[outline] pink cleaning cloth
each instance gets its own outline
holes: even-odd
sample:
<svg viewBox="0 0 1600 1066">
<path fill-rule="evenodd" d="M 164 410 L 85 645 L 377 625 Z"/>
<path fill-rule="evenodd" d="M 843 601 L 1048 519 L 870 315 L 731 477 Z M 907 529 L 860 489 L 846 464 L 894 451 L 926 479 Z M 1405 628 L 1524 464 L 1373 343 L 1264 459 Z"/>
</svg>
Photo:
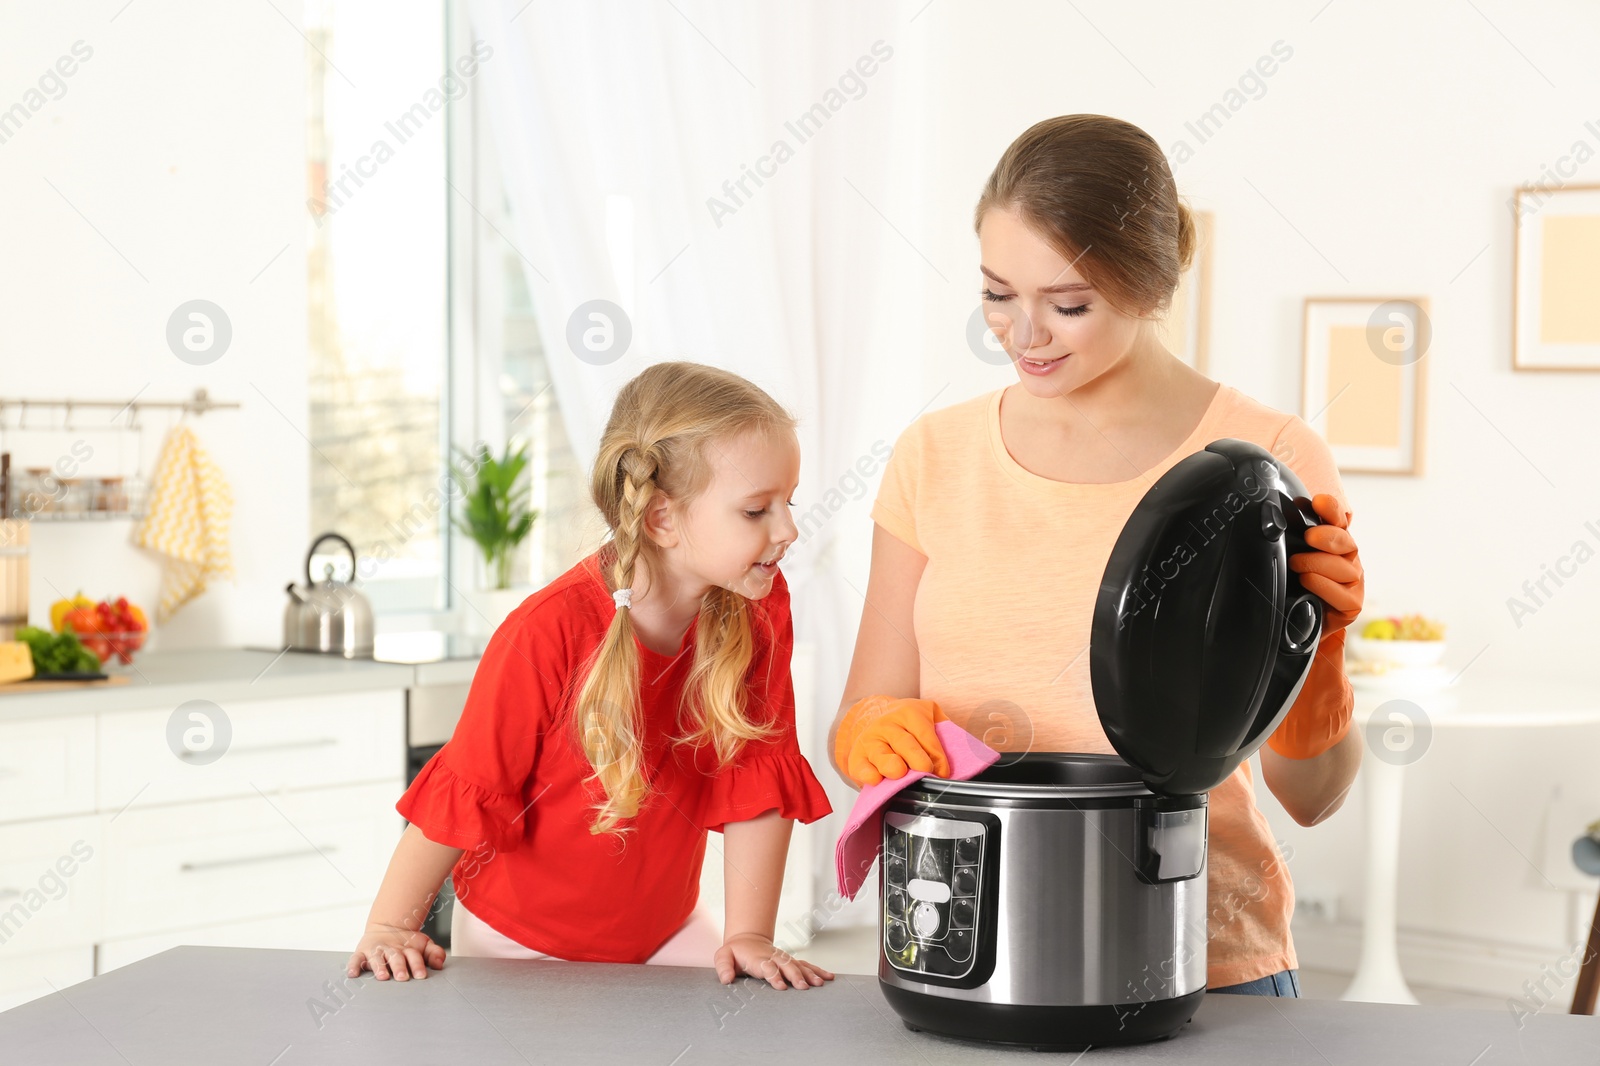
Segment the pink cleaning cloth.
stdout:
<svg viewBox="0 0 1600 1066">
<path fill-rule="evenodd" d="M 878 855 L 882 837 L 882 808 L 893 795 L 930 774 L 914 770 L 896 779 L 884 779 L 861 790 L 836 846 L 836 871 L 839 888 L 847 899 L 854 899 Z M 934 727 L 951 766 L 950 780 L 968 780 L 1000 759 L 1000 753 L 950 721 L 938 721 Z"/>
</svg>

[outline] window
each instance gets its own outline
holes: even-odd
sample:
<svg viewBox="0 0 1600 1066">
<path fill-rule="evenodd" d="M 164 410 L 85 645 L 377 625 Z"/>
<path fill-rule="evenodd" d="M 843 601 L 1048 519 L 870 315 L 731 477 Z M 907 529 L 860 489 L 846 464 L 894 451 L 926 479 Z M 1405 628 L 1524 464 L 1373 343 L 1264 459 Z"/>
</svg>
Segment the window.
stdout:
<svg viewBox="0 0 1600 1066">
<path fill-rule="evenodd" d="M 539 328 L 539 297 L 549 284 L 525 254 L 500 167 L 481 79 L 461 102 L 458 123 L 453 123 L 451 215 L 456 251 L 451 275 L 472 298 L 467 305 L 457 303 L 462 320 L 470 323 L 470 337 L 458 332 L 458 345 L 475 352 L 473 381 L 460 384 L 482 398 L 469 415 L 481 438 L 498 454 L 505 442 L 528 443 L 531 502 L 540 513 L 512 568 L 512 583 L 538 587 L 556 578 L 599 544 L 606 527 L 589 500 L 589 471 L 580 470 L 566 431 Z M 467 543 L 461 567 L 453 571 L 457 581 L 477 581 L 483 566 L 476 547 Z M 460 10 L 450 22 L 458 53 L 472 49 L 474 39 Z"/>
<path fill-rule="evenodd" d="M 512 584 L 539 587 L 568 568 L 599 540 L 584 473 L 577 469 L 551 384 L 530 285 L 489 133 L 481 73 L 440 91 L 445 72 L 474 45 L 462 4 L 448 0 L 437 7 L 438 20 L 397 18 L 395 9 L 372 0 L 307 0 L 308 93 L 311 517 L 314 534 L 333 529 L 351 539 L 360 554 L 362 586 L 380 614 L 429 616 L 457 605 L 457 592 L 486 585 L 478 547 L 452 527 L 446 464 L 481 440 L 498 456 L 507 441 L 529 444 L 531 501 L 540 514 L 512 565 Z"/>
<path fill-rule="evenodd" d="M 475 418 L 485 440 L 525 442 L 530 446 L 531 499 L 540 514 L 513 567 L 513 583 L 543 586 L 597 546 L 606 529 L 589 499 L 587 470 L 579 469 L 558 404 L 538 326 L 535 286 L 545 286 L 520 248 L 516 222 L 501 170 L 481 84 L 469 92 L 460 131 L 471 184 L 453 179 L 458 195 L 453 216 L 464 229 L 470 220 L 475 272 L 473 309 L 478 394 L 487 398 Z"/>
<path fill-rule="evenodd" d="M 315 534 L 330 530 L 345 534 L 361 555 L 360 577 L 377 610 L 434 609 L 445 607 L 446 511 L 440 485 L 447 361 L 446 116 L 434 103 L 444 50 L 443 12 L 435 19 L 403 19 L 385 4 L 312 0 L 306 6 L 308 80 L 308 258 L 311 523 Z"/>
</svg>

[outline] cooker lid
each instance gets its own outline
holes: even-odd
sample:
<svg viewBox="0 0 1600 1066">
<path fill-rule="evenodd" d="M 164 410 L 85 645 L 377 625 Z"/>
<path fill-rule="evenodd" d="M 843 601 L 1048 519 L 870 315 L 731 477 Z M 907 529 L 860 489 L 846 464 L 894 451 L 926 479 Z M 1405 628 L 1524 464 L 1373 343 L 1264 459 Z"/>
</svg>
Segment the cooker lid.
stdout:
<svg viewBox="0 0 1600 1066">
<path fill-rule="evenodd" d="M 1303 588 L 1286 561 L 1290 555 L 1309 550 L 1303 531 L 1319 523 L 1303 484 L 1289 468 L 1256 444 L 1226 437 L 1183 459 L 1156 481 L 1129 517 L 1109 557 L 1096 601 L 1091 632 L 1091 683 L 1099 718 L 1115 750 L 1140 772 L 1151 791 L 1187 795 L 1213 789 L 1265 742 L 1291 706 L 1304 681 L 1322 632 L 1323 602 Z"/>
</svg>

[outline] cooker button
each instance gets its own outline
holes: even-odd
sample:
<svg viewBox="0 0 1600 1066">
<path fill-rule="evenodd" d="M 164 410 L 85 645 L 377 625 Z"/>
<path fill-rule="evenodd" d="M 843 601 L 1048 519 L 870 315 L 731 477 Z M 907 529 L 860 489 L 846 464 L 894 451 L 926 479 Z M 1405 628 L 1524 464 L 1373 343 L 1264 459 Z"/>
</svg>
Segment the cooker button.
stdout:
<svg viewBox="0 0 1600 1066">
<path fill-rule="evenodd" d="M 896 887 L 891 886 L 886 888 L 886 905 L 889 916 L 896 919 L 904 919 L 906 912 L 906 892 Z"/>
<path fill-rule="evenodd" d="M 954 960 L 965 962 L 971 958 L 973 945 L 973 933 L 969 930 L 952 930 L 945 942 L 945 949 Z"/>
<path fill-rule="evenodd" d="M 958 898 L 953 901 L 951 908 L 951 926 L 956 929 L 970 929 L 973 925 L 975 910 L 972 898 Z"/>
<path fill-rule="evenodd" d="M 926 972 L 947 976 L 959 976 L 969 968 L 967 962 L 953 960 L 947 952 L 937 947 L 924 947 L 919 955 L 919 961 Z"/>
<path fill-rule="evenodd" d="M 930 939 L 938 935 L 940 928 L 940 917 L 938 909 L 934 904 L 924 901 L 918 903 L 913 910 L 911 918 L 912 927 L 918 939 Z"/>
<path fill-rule="evenodd" d="M 1259 510 L 1261 531 L 1264 538 L 1270 541 L 1274 541 L 1282 537 L 1287 529 L 1287 522 L 1282 510 L 1275 499 L 1266 499 L 1260 506 Z"/>
<path fill-rule="evenodd" d="M 1283 637 L 1286 650 L 1297 652 L 1304 650 L 1317 630 L 1319 619 L 1316 603 L 1312 597 L 1307 595 L 1293 603 L 1286 614 Z"/>
<path fill-rule="evenodd" d="M 904 950 L 909 939 L 905 926 L 898 922 L 891 921 L 886 924 L 885 941 L 890 953 L 898 953 Z"/>
<path fill-rule="evenodd" d="M 916 877 L 930 880 L 947 881 L 950 867 L 950 845 L 944 841 L 924 837 L 915 844 L 916 852 L 912 866 Z"/>
<path fill-rule="evenodd" d="M 904 859 L 890 855 L 885 857 L 883 865 L 887 882 L 894 885 L 904 885 L 906 878 L 906 863 Z"/>
<path fill-rule="evenodd" d="M 976 892 L 977 884 L 977 878 L 976 867 L 970 866 L 957 867 L 954 880 L 954 894 L 958 896 L 970 896 Z"/>
<path fill-rule="evenodd" d="M 958 839 L 955 849 L 955 860 L 957 864 L 974 864 L 978 861 L 980 846 L 980 841 L 977 837 Z"/>
</svg>

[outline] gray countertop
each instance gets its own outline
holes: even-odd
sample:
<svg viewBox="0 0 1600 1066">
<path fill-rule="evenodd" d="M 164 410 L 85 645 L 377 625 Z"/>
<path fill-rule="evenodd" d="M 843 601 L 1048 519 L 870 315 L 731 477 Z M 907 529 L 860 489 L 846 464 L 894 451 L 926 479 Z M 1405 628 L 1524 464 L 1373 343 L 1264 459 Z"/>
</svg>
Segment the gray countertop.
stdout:
<svg viewBox="0 0 1600 1066">
<path fill-rule="evenodd" d="M 418 668 L 414 665 L 343 659 L 338 657 L 244 649 L 202 649 L 174 651 L 155 651 L 135 656 L 132 665 L 113 668 L 116 673 L 128 675 L 129 684 L 0 694 L 0 721 L 73 713 L 142 709 L 154 706 L 176 705 L 189 697 L 216 700 L 268 699 L 312 694 L 406 688 L 415 683 Z"/>
<path fill-rule="evenodd" d="M 268 1066 L 471 1063 L 475 1066 L 558 1063 L 688 1066 L 705 1063 L 914 1064 L 1037 1062 L 1039 1053 L 967 1044 L 907 1031 L 884 1002 L 874 977 L 843 975 L 817 990 L 776 992 L 751 978 L 721 986 L 709 969 L 454 958 L 427 980 L 402 983 L 344 979 L 345 953 L 182 947 L 158 955 L 0 1014 L 0 1059 L 7 1063 L 129 1066 L 246 1063 Z M 1600 1020 L 1548 1012 L 1528 1019 L 1520 1030 L 1510 1012 L 1210 995 L 1186 1028 L 1169 1042 L 1090 1052 L 1090 1061 L 1331 1066 L 1435 1063 L 1463 1066 L 1600 1064 Z M 1050 1058 L 1073 1063 L 1078 1056 L 1064 1053 Z"/>
</svg>

